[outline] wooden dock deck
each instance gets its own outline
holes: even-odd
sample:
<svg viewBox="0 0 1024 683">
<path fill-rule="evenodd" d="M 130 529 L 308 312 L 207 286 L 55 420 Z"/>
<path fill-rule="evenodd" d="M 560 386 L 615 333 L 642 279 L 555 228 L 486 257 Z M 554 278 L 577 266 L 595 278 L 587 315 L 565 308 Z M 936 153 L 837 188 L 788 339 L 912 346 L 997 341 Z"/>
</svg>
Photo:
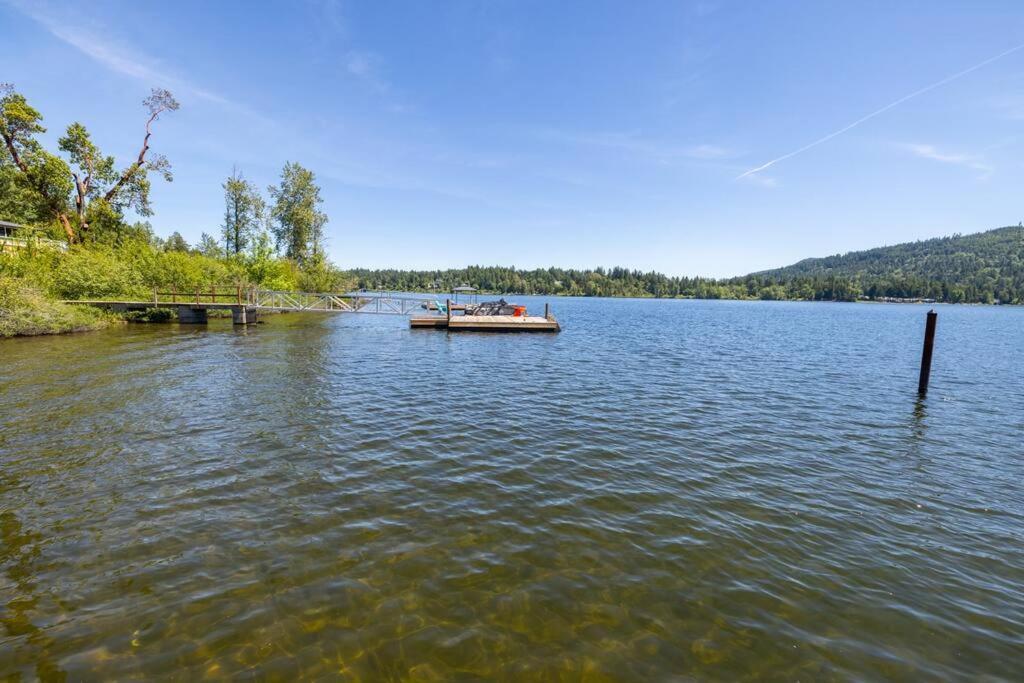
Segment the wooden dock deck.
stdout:
<svg viewBox="0 0 1024 683">
<path fill-rule="evenodd" d="M 451 331 L 482 331 L 505 332 L 560 332 L 560 325 L 554 317 L 532 316 L 475 316 L 469 315 L 447 316 L 432 315 L 410 317 L 410 327 L 417 328 L 447 329 Z"/>
</svg>

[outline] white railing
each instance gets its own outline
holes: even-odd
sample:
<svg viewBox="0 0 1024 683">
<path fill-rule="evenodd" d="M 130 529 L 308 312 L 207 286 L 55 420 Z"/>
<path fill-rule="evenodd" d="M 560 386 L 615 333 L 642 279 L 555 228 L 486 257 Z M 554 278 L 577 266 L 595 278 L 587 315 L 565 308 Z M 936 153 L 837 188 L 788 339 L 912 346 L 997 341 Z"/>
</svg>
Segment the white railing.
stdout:
<svg viewBox="0 0 1024 683">
<path fill-rule="evenodd" d="M 426 299 L 420 297 L 396 295 L 385 292 L 315 293 L 255 289 L 250 292 L 250 302 L 254 307 L 283 311 L 338 312 L 406 315 L 422 307 Z"/>
<path fill-rule="evenodd" d="M 0 236 L 0 251 L 14 251 L 20 249 L 26 249 L 32 246 L 53 249 L 64 252 L 69 248 L 66 243 L 56 240 L 35 237 L 23 238 Z"/>
</svg>

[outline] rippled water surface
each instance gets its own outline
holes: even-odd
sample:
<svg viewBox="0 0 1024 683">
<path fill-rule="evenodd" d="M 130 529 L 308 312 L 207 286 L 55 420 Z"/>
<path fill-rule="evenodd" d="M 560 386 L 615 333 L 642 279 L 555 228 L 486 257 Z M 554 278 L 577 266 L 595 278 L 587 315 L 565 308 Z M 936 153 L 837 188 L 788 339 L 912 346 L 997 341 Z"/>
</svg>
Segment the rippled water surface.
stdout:
<svg viewBox="0 0 1024 683">
<path fill-rule="evenodd" d="M 1024 309 L 941 306 L 931 394 L 920 402 L 915 393 L 925 309 L 916 306 L 556 299 L 552 304 L 565 330 L 559 335 L 484 335 L 407 329 L 404 318 L 384 316 L 278 316 L 254 328 L 136 325 L 74 336 L 0 341 L 0 676 L 121 680 L 170 674 L 183 681 L 253 674 L 269 679 L 440 680 L 894 679 L 1021 679 L 1024 655 Z"/>
</svg>

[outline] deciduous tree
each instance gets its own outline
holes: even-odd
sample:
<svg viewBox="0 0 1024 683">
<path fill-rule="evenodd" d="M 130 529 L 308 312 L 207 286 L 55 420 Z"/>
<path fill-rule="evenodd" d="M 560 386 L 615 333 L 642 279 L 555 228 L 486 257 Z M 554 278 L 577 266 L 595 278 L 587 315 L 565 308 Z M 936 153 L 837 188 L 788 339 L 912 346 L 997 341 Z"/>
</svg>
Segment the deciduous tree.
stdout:
<svg viewBox="0 0 1024 683">
<path fill-rule="evenodd" d="M 255 185 L 245 180 L 236 168 L 222 186 L 225 192 L 225 218 L 222 227 L 222 234 L 225 246 L 225 254 L 229 256 L 237 256 L 246 251 L 264 223 L 265 203 Z"/>
<path fill-rule="evenodd" d="M 68 156 L 66 160 L 44 150 L 37 137 L 46 130 L 41 123 L 43 118 L 11 84 L 2 84 L 0 88 L 0 135 L 5 149 L 0 160 L 0 168 L 6 168 L 6 179 L 10 180 L 11 169 L 15 169 L 20 191 L 33 193 L 35 210 L 58 221 L 70 243 L 87 239 L 92 223 L 114 216 L 120 221 L 124 211 L 130 209 L 143 216 L 151 216 L 149 171 L 158 172 L 168 181 L 172 180 L 169 162 L 161 155 L 149 154 L 153 123 L 165 112 L 177 110 L 180 106 L 169 91 L 155 88 L 143 102 L 149 114 L 140 151 L 134 160 L 118 172 L 114 158 L 102 154 L 83 125 L 77 122 L 72 123 L 58 142 L 58 148 Z"/>
<path fill-rule="evenodd" d="M 313 172 L 296 163 L 289 162 L 284 165 L 279 184 L 268 188 L 273 204 L 271 214 L 273 221 L 272 229 L 278 248 L 283 250 L 286 256 L 301 264 L 322 253 L 324 246 L 324 227 L 328 220 L 327 215 L 319 210 L 322 200 Z"/>
</svg>

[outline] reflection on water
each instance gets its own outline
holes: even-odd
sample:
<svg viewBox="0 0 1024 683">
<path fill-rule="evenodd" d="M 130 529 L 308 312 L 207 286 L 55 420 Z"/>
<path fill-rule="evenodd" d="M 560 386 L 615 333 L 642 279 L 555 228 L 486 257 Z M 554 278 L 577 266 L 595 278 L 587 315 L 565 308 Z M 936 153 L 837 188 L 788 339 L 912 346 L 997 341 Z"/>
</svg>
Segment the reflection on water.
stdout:
<svg viewBox="0 0 1024 683">
<path fill-rule="evenodd" d="M 919 440 L 924 438 L 925 434 L 927 413 L 926 408 L 926 399 L 920 396 L 914 400 L 912 428 L 912 433 L 915 438 Z"/>
<path fill-rule="evenodd" d="M 1022 490 L 1024 310 L 944 307 L 928 399 L 915 396 L 923 307 L 672 301 L 556 300 L 563 334 L 537 336 L 412 333 L 399 318 L 281 316 L 248 331 L 217 320 L 207 328 L 134 325 L 94 334 L 0 342 L 0 676 L 69 680 L 145 678 L 176 671 L 183 680 L 257 674 L 265 678 L 334 677 L 355 680 L 663 680 L 671 677 L 837 679 L 1017 677 L 1024 648 L 1024 502 Z"/>
</svg>

